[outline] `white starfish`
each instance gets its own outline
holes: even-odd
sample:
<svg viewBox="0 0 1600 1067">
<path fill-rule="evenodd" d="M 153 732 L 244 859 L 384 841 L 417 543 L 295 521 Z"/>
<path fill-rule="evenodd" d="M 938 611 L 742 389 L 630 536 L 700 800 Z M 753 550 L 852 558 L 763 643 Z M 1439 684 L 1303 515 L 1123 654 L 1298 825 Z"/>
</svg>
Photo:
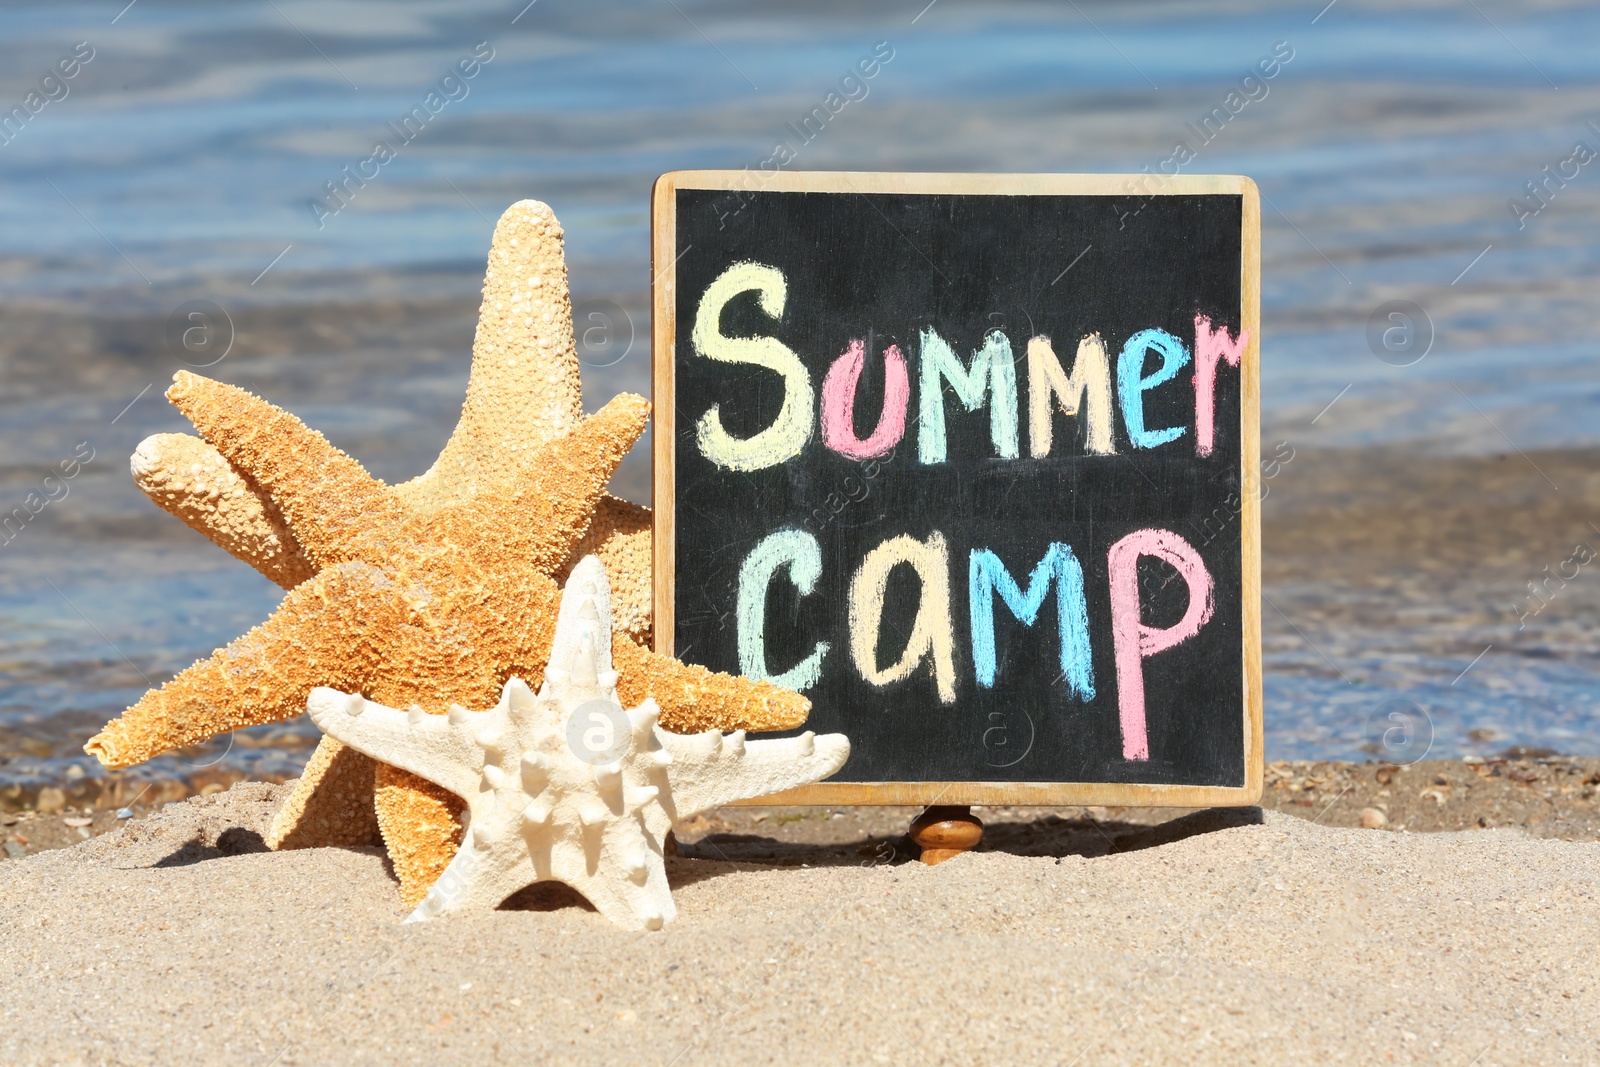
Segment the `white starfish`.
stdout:
<svg viewBox="0 0 1600 1067">
<path fill-rule="evenodd" d="M 746 742 L 744 732 L 679 735 L 660 730 L 653 698 L 627 712 L 618 704 L 611 654 L 610 592 L 603 564 L 591 555 L 575 566 L 565 587 L 545 678 L 537 697 L 520 678 L 509 679 L 495 708 L 475 713 L 454 705 L 447 716 L 403 712 L 325 686 L 310 693 L 307 713 L 324 732 L 356 750 L 434 782 L 467 801 L 467 841 L 407 922 L 468 909 L 492 909 L 522 887 L 544 879 L 564 882 L 585 896 L 599 912 L 618 925 L 655 930 L 676 916 L 663 861 L 663 843 L 674 822 L 719 805 L 817 781 L 838 771 L 849 755 L 849 740 L 841 734 Z"/>
</svg>

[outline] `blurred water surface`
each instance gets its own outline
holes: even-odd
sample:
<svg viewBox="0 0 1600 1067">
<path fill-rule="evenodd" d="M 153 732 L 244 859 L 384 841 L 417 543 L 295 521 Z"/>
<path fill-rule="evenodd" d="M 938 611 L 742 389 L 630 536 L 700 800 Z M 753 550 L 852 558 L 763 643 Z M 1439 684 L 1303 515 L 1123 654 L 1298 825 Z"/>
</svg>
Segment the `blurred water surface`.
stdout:
<svg viewBox="0 0 1600 1067">
<path fill-rule="evenodd" d="M 0 783 L 98 773 L 74 748 L 141 692 L 266 616 L 279 591 L 152 508 L 130 484 L 125 458 L 147 433 L 186 428 L 159 395 L 179 362 L 163 338 L 167 316 L 185 300 L 213 300 L 233 319 L 228 358 L 206 370 L 289 407 L 388 479 L 424 470 L 456 420 L 491 221 L 513 199 L 543 198 L 563 218 L 576 298 L 617 302 L 635 320 L 631 356 L 585 374 L 591 408 L 619 389 L 648 391 L 648 192 L 655 175 L 672 168 L 757 166 L 858 59 L 885 41 L 894 57 L 797 157 L 795 168 L 1125 172 L 1155 167 L 1274 47 L 1293 56 L 1186 170 L 1251 174 L 1263 190 L 1264 436 L 1306 452 L 1361 448 L 1363 456 L 1455 458 L 1507 454 L 1535 493 L 1568 504 L 1547 538 L 1482 580 L 1414 590 L 1398 580 L 1365 594 L 1396 607 L 1357 628 L 1327 607 L 1341 598 L 1308 557 L 1267 594 L 1268 756 L 1362 757 L 1374 710 L 1404 698 L 1436 717 L 1442 755 L 1516 742 L 1584 752 L 1600 748 L 1592 570 L 1522 630 L 1506 606 L 1588 532 L 1574 518 L 1600 510 L 1542 474 L 1532 455 L 1600 448 L 1594 323 L 1600 161 L 1545 189 L 1548 202 L 1519 221 L 1508 202 L 1584 142 L 1600 150 L 1600 8 L 1546 3 L 1331 4 L 780 3 L 174 2 L 10 4 L 0 10 L 0 112 L 20 103 L 80 40 L 94 51 L 67 89 L 0 143 L 0 511 L 15 507 L 81 445 L 95 457 L 0 553 Z M 321 217 L 309 206 L 473 51 L 493 57 L 338 213 Z M 294 773 L 312 734 L 302 720 L 156 762 L 158 775 L 214 762 L 263 774 Z M 1367 345 L 1368 316 L 1387 300 L 1412 300 L 1431 320 L 1428 356 L 1410 367 L 1377 360 Z M 636 453 L 618 480 L 623 492 L 646 499 L 645 465 Z M 1278 500 L 1316 494 L 1287 466 Z M 1396 574 L 1418 547 L 1393 549 Z"/>
</svg>

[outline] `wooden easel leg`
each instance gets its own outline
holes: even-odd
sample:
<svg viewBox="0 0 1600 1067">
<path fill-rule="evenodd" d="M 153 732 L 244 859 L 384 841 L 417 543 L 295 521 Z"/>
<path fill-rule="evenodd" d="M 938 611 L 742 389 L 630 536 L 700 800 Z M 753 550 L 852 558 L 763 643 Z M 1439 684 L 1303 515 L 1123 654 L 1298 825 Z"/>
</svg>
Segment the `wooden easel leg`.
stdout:
<svg viewBox="0 0 1600 1067">
<path fill-rule="evenodd" d="M 984 828 L 982 822 L 971 813 L 969 805 L 937 805 L 928 807 L 911 824 L 909 836 L 921 849 L 921 861 L 926 864 L 935 865 L 976 847 L 982 840 Z"/>
</svg>

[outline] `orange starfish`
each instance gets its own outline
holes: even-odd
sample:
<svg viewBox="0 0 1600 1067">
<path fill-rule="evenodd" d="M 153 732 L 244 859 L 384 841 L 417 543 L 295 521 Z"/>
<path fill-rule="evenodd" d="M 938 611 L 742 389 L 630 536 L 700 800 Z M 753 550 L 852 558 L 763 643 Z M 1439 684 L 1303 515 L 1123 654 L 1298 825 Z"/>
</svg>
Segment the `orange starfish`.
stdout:
<svg viewBox="0 0 1600 1067">
<path fill-rule="evenodd" d="M 648 405 L 642 398 L 621 395 L 567 436 L 534 451 L 516 477 L 481 476 L 471 497 L 418 517 L 355 461 L 291 415 L 237 388 L 180 371 L 167 395 L 222 454 L 273 498 L 317 574 L 291 591 L 270 619 L 144 697 L 85 746 L 108 766 L 120 768 L 225 731 L 298 715 L 314 686 L 328 685 L 366 694 L 385 704 L 442 713 L 452 704 L 488 706 L 510 676 L 542 676 L 559 603 L 558 588 L 548 574 L 571 554 L 608 479 L 646 424 Z M 804 721 L 810 703 L 793 692 L 679 663 L 624 640 L 615 645 L 623 699 L 637 703 L 652 695 L 662 707 L 662 723 L 682 732 L 716 728 L 785 729 Z M 459 836 L 459 800 L 406 772 L 379 765 L 376 776 L 378 821 L 408 902 L 418 900 L 453 856 Z"/>
<path fill-rule="evenodd" d="M 269 621 L 147 696 L 85 746 L 109 766 L 126 766 L 231 729 L 294 716 L 318 683 L 358 689 L 390 704 L 418 704 L 440 713 L 451 703 L 480 704 L 511 674 L 537 675 L 553 618 L 557 577 L 587 552 L 598 552 L 619 575 L 619 634 L 648 638 L 649 534 L 647 511 L 604 495 L 604 485 L 645 424 L 646 402 L 623 396 L 581 425 L 559 228 L 546 206 L 526 201 L 508 210 L 495 234 L 466 405 L 456 433 L 428 475 L 388 488 L 291 416 L 242 391 L 183 372 L 168 395 L 212 443 L 170 434 L 144 442 L 134 459 L 135 479 L 162 505 L 293 592 Z M 367 842 L 381 828 L 408 901 L 418 899 L 455 852 L 459 802 L 429 785 L 325 739 L 272 829 L 274 847 Z M 629 681 L 657 697 L 669 729 L 782 729 L 803 722 L 810 703 L 792 693 L 678 664 L 619 640 L 619 655 L 646 666 Z"/>
<path fill-rule="evenodd" d="M 573 343 L 570 300 L 560 224 L 547 204 L 523 200 L 509 207 L 498 222 L 489 254 L 467 395 L 457 427 L 438 459 L 425 474 L 394 487 L 393 496 L 413 514 L 424 515 L 467 497 L 481 473 L 504 477 L 524 467 L 532 449 L 572 430 L 583 417 L 579 366 Z M 183 434 L 157 434 L 141 443 L 130 463 L 136 484 L 156 503 L 285 589 L 292 589 L 316 572 L 271 495 L 204 440 Z M 311 758 L 295 793 L 281 806 L 267 838 L 273 848 L 374 843 L 379 833 L 371 801 L 374 767 L 369 760 L 325 737 Z M 563 581 L 576 559 L 598 553 L 614 579 L 616 633 L 648 645 L 652 631 L 651 524 L 648 508 L 602 494 L 586 534 L 551 576 Z"/>
</svg>

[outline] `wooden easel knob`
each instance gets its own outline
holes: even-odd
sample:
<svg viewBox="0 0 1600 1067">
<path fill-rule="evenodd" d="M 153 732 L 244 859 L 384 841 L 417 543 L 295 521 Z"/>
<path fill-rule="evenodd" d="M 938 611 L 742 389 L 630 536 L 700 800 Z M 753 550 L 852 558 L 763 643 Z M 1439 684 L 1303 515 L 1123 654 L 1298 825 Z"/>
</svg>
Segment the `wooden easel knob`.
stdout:
<svg viewBox="0 0 1600 1067">
<path fill-rule="evenodd" d="M 928 807 L 911 824 L 909 836 L 921 849 L 921 862 L 934 865 L 974 848 L 981 842 L 984 830 L 982 822 L 971 813 L 969 805 L 937 805 Z"/>
</svg>

